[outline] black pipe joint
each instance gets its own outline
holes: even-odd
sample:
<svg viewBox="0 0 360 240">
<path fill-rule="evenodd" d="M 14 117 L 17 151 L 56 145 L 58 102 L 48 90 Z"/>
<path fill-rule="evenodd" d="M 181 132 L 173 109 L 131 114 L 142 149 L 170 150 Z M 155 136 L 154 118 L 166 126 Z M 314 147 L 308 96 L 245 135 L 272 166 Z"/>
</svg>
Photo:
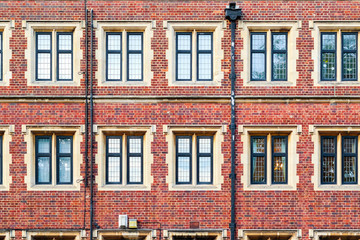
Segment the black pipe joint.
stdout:
<svg viewBox="0 0 360 240">
<path fill-rule="evenodd" d="M 229 4 L 229 8 L 226 8 L 225 11 L 225 15 L 226 19 L 228 19 L 230 21 L 235 21 L 239 18 L 241 18 L 242 14 L 242 12 L 240 8 L 236 8 L 236 4 L 237 3 L 233 2 Z"/>
</svg>

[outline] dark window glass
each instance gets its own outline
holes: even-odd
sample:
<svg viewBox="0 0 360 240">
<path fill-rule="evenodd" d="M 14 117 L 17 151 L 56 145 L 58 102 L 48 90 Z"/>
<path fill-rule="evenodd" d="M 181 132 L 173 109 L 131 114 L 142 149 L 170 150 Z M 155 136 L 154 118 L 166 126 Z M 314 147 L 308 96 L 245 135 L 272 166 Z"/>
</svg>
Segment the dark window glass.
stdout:
<svg viewBox="0 0 360 240">
<path fill-rule="evenodd" d="M 342 33 L 342 80 L 345 81 L 356 81 L 357 79 L 357 37 L 358 33 Z"/>
<path fill-rule="evenodd" d="M 213 181 L 213 137 L 211 136 L 198 136 L 197 139 L 197 183 L 200 184 L 211 184 Z"/>
<path fill-rule="evenodd" d="M 322 33 L 321 36 L 321 80 L 326 81 L 335 81 L 336 79 L 336 33 Z"/>
<path fill-rule="evenodd" d="M 191 67 L 192 61 L 191 62 L 192 56 L 192 37 L 191 33 L 176 33 L 176 80 L 181 81 L 191 81 L 192 75 Z"/>
<path fill-rule="evenodd" d="M 52 166 L 51 161 L 52 163 L 51 152 L 51 136 L 36 136 L 35 139 L 35 165 L 36 177 L 35 175 L 36 180 L 36 184 L 51 184 L 51 177 L 52 179 L 51 170 Z"/>
<path fill-rule="evenodd" d="M 254 184 L 266 184 L 266 136 L 252 136 L 251 139 L 251 183 Z"/>
<path fill-rule="evenodd" d="M 73 77 L 73 42 L 72 37 L 73 37 L 72 33 L 57 33 L 57 72 L 58 80 L 61 81 L 71 81 Z"/>
<path fill-rule="evenodd" d="M 336 161 L 337 163 L 336 156 L 336 136 L 322 136 L 321 139 L 321 183 L 324 184 L 336 184 Z"/>
<path fill-rule="evenodd" d="M 121 81 L 122 79 L 122 34 L 120 33 L 115 32 L 113 33 L 107 33 L 106 46 L 107 44 L 106 51 L 106 59 L 107 63 L 106 72 L 106 80 L 109 81 Z"/>
<path fill-rule="evenodd" d="M 357 175 L 358 169 L 357 164 L 358 166 L 358 144 L 357 137 L 353 136 L 345 136 L 343 137 L 342 138 L 342 183 L 345 184 L 356 184 L 358 176 Z"/>
<path fill-rule="evenodd" d="M 4 80 L 3 79 L 3 35 L 1 31 L 0 33 L 0 81 Z"/>
<path fill-rule="evenodd" d="M 287 79 L 287 33 L 272 33 L 272 80 L 275 81 L 286 81 Z"/>
<path fill-rule="evenodd" d="M 272 183 L 275 184 L 286 184 L 287 182 L 287 171 L 288 159 L 287 161 L 288 155 L 287 151 L 288 147 L 288 137 L 286 136 L 273 136 L 272 139 Z"/>
<path fill-rule="evenodd" d="M 72 143 L 72 137 L 70 136 L 57 136 L 57 184 L 72 184 L 73 180 L 72 171 L 73 164 Z"/>
<path fill-rule="evenodd" d="M 251 80 L 256 81 L 265 81 L 266 79 L 266 33 L 251 33 L 250 38 L 251 36 Z"/>
<path fill-rule="evenodd" d="M 128 178 L 128 184 L 142 184 L 143 182 L 143 137 L 141 136 L 128 136 L 127 138 L 128 150 L 127 154 L 128 164 L 127 163 L 128 167 L 127 174 L 128 172 L 127 180 Z"/>
<path fill-rule="evenodd" d="M 179 184 L 191 184 L 192 180 L 192 137 L 190 136 L 176 136 L 176 183 Z"/>
<path fill-rule="evenodd" d="M 128 33 L 127 36 L 127 43 L 128 67 L 128 71 L 127 75 L 128 77 L 128 81 L 142 81 L 143 79 L 143 34 L 141 33 Z"/>
<path fill-rule="evenodd" d="M 106 183 L 111 184 L 121 184 L 122 182 L 122 136 L 107 136 L 106 141 L 107 141 L 106 146 Z"/>
<path fill-rule="evenodd" d="M 198 33 L 197 36 L 197 70 L 198 80 L 206 81 L 210 81 L 212 80 L 213 64 L 212 65 L 213 54 L 212 33 Z"/>
<path fill-rule="evenodd" d="M 51 49 L 52 41 L 52 37 L 50 32 L 39 32 L 37 33 L 36 34 L 36 80 L 41 81 L 51 81 L 52 67 L 51 68 L 52 62 L 52 47 Z"/>
</svg>

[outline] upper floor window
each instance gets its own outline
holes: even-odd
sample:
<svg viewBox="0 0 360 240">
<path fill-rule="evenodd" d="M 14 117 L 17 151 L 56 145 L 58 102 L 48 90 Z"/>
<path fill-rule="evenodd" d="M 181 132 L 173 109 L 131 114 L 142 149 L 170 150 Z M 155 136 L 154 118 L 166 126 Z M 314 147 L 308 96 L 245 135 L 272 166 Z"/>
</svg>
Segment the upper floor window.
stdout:
<svg viewBox="0 0 360 240">
<path fill-rule="evenodd" d="M 267 37 L 270 35 L 266 32 L 251 32 L 251 52 L 251 81 L 267 81 L 267 67 L 270 67 L 271 71 L 271 81 L 287 81 L 287 32 L 271 32 L 271 42 L 267 43 Z M 267 54 L 271 54 L 271 60 L 270 64 L 267 64 Z M 267 50 L 267 45 L 270 44 L 271 48 Z"/>
<path fill-rule="evenodd" d="M 58 32 L 54 31 L 52 32 L 36 32 L 36 51 L 35 56 L 36 66 L 35 77 L 36 81 L 53 81 L 53 74 L 54 68 L 56 73 L 56 81 L 73 81 L 73 34 L 70 32 Z M 53 51 L 53 46 L 56 46 L 55 51 Z M 53 53 L 56 57 L 54 58 Z"/>
<path fill-rule="evenodd" d="M 126 184 L 143 184 L 143 136 L 136 136 L 122 135 L 120 136 L 107 136 L 106 139 L 106 182 L 108 184 L 122 184 L 124 181 L 124 176 L 126 180 Z M 122 171 L 124 167 L 127 171 Z M 125 150 L 122 146 L 126 146 Z"/>
<path fill-rule="evenodd" d="M 341 184 L 358 184 L 358 136 L 348 136 L 342 135 L 340 136 L 321 136 L 321 184 L 337 184 L 337 174 L 341 174 Z M 341 150 L 338 154 L 337 149 L 337 145 L 338 141 L 341 147 Z M 337 162 L 340 161 L 340 164 Z"/>
<path fill-rule="evenodd" d="M 267 184 L 267 168 L 270 167 L 271 171 L 271 184 L 287 184 L 288 180 L 288 136 L 276 136 L 268 135 L 266 136 L 252 136 L 251 139 L 251 184 Z M 267 146 L 270 141 L 271 138 L 271 155 L 267 152 L 269 148 Z M 267 157 L 270 155 L 271 161 L 267 161 Z M 269 142 L 267 139 L 269 136 Z"/>
<path fill-rule="evenodd" d="M 176 81 L 192 81 L 193 77 L 193 71 L 195 71 L 197 81 L 213 81 L 213 34 L 210 32 L 176 32 Z M 193 63 L 193 51 L 196 57 Z M 195 43 L 191 40 L 194 36 L 196 40 Z"/>
<path fill-rule="evenodd" d="M 357 66 L 358 62 L 357 57 L 358 53 L 357 49 L 358 33 L 356 32 L 341 32 L 341 36 L 339 40 L 337 38 L 339 34 L 338 32 L 321 32 L 321 81 L 337 81 L 337 75 L 341 73 L 341 81 L 358 81 L 358 68 Z M 338 54 L 340 57 L 340 68 L 337 66 L 338 58 Z"/>
<path fill-rule="evenodd" d="M 139 32 L 123 32 L 127 37 L 127 42 L 124 54 L 123 56 L 123 33 L 119 32 L 106 32 L 106 60 L 107 64 L 106 71 L 106 81 L 122 81 L 122 73 L 123 63 L 125 59 L 126 77 L 127 81 L 143 81 L 143 33 Z M 124 55 L 126 57 L 124 60 Z"/>
<path fill-rule="evenodd" d="M 187 135 L 189 136 L 176 136 L 176 184 L 192 184 L 193 180 L 193 171 L 195 171 L 196 180 L 196 184 L 213 184 L 213 137 L 211 136 Z M 195 143 L 196 148 L 193 148 L 193 140 Z M 194 165 L 194 159 L 197 162 Z"/>
<path fill-rule="evenodd" d="M 57 184 L 73 184 L 73 155 L 72 136 L 61 136 L 53 134 L 54 135 L 39 136 L 35 136 L 35 184 L 52 184 L 55 180 Z M 56 173 L 54 178 L 53 173 Z M 55 171 L 52 170 L 55 168 Z"/>
</svg>

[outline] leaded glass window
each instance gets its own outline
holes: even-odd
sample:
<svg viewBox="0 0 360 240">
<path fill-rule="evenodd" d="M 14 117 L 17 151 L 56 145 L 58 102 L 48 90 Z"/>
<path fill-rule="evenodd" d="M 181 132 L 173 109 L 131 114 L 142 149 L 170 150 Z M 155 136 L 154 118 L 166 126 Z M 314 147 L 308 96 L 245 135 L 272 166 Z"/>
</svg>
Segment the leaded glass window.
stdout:
<svg viewBox="0 0 360 240">
<path fill-rule="evenodd" d="M 73 176 L 72 171 L 73 163 L 72 142 L 72 136 L 57 136 L 57 184 L 71 184 L 73 180 Z"/>
<path fill-rule="evenodd" d="M 143 33 L 135 32 L 134 32 L 127 33 L 127 80 L 130 81 L 142 81 L 143 79 Z"/>
<path fill-rule="evenodd" d="M 254 81 L 265 81 L 266 79 L 266 33 L 251 33 L 250 38 L 251 36 L 251 80 Z"/>
<path fill-rule="evenodd" d="M 121 81 L 122 79 L 122 34 L 117 32 L 110 32 L 106 34 L 106 60 L 107 64 L 106 71 L 106 80 L 109 81 Z"/>
<path fill-rule="evenodd" d="M 267 143 L 266 141 L 267 137 L 265 136 L 252 136 L 251 139 L 251 167 L 250 165 L 251 173 L 251 183 L 254 184 L 265 184 L 266 182 L 266 163 L 267 165 L 266 156 L 266 147 Z"/>
<path fill-rule="evenodd" d="M 356 81 L 357 79 L 357 74 L 358 70 L 357 69 L 357 39 L 358 33 L 342 33 L 342 80 L 345 81 Z"/>
<path fill-rule="evenodd" d="M 72 33 L 57 33 L 57 77 L 58 81 L 71 81 L 73 77 L 73 42 L 72 37 L 73 37 Z"/>
<path fill-rule="evenodd" d="M 357 184 L 358 180 L 358 173 L 357 175 L 358 169 L 358 137 L 356 136 L 343 136 L 342 139 L 342 183 L 345 184 Z"/>
<path fill-rule="evenodd" d="M 37 33 L 36 34 L 36 80 L 39 81 L 51 81 L 52 77 L 52 44 L 52 33 L 50 32 L 39 32 Z"/>
<path fill-rule="evenodd" d="M 286 81 L 287 79 L 287 33 L 280 32 L 278 33 L 272 33 L 272 80 L 275 81 Z"/>
<path fill-rule="evenodd" d="M 336 136 L 322 136 L 321 139 L 321 183 L 324 184 L 336 184 L 337 169 L 336 165 L 337 161 L 336 148 L 337 143 L 336 140 Z"/>
<path fill-rule="evenodd" d="M 288 166 L 288 159 L 287 161 L 288 155 L 288 137 L 286 136 L 273 136 L 272 139 L 272 183 L 275 184 L 286 184 L 287 182 L 288 176 L 287 172 Z"/>
</svg>

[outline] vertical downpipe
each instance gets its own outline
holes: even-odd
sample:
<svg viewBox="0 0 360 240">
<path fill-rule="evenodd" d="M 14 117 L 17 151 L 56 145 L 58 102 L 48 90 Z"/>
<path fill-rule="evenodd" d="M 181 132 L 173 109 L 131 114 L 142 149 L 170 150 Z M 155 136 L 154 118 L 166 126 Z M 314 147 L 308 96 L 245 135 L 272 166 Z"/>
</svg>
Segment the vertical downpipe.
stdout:
<svg viewBox="0 0 360 240">
<path fill-rule="evenodd" d="M 230 3 L 228 8 L 225 9 L 225 13 L 226 19 L 230 20 L 231 34 L 231 71 L 230 75 L 231 85 L 231 122 L 230 126 L 231 132 L 231 172 L 230 176 L 231 182 L 231 223 L 229 224 L 231 236 L 230 240 L 235 240 L 236 224 L 235 200 L 236 186 L 235 162 L 236 158 L 235 145 L 236 123 L 235 106 L 235 84 L 236 80 L 235 67 L 235 38 L 236 20 L 240 18 L 242 14 L 240 9 L 236 8 L 236 3 Z"/>
<path fill-rule="evenodd" d="M 91 73 L 90 80 L 90 240 L 94 239 L 93 238 L 93 186 L 93 138 L 94 134 L 93 129 L 93 81 L 93 10 L 91 10 L 91 36 L 90 59 L 90 75 Z"/>
</svg>

